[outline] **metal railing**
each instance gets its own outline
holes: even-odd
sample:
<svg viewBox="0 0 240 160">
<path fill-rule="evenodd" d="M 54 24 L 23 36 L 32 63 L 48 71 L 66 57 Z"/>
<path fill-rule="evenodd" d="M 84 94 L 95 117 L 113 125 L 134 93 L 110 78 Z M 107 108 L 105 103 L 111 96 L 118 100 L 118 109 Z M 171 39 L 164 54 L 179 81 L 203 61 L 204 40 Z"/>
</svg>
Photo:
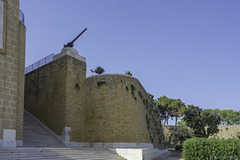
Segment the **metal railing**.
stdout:
<svg viewBox="0 0 240 160">
<path fill-rule="evenodd" d="M 28 66 L 28 67 L 25 68 L 25 74 L 26 74 L 41 67 L 42 66 L 43 66 L 51 62 L 52 60 L 53 62 L 53 57 L 56 55 L 52 53 L 53 54 L 51 54 L 44 58 L 33 64 Z"/>
<path fill-rule="evenodd" d="M 19 19 L 24 25 L 24 21 L 25 17 L 24 19 L 24 14 L 19 8 Z"/>
</svg>

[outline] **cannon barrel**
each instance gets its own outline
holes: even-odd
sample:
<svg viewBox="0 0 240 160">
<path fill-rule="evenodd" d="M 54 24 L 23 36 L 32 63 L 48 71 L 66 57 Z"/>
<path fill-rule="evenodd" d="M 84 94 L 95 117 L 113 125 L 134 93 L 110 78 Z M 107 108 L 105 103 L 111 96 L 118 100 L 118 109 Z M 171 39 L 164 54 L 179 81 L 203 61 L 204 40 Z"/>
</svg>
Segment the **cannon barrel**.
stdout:
<svg viewBox="0 0 240 160">
<path fill-rule="evenodd" d="M 87 30 L 87 28 L 85 28 L 79 35 L 70 42 L 63 46 L 66 47 L 73 47 L 73 43 Z"/>
</svg>

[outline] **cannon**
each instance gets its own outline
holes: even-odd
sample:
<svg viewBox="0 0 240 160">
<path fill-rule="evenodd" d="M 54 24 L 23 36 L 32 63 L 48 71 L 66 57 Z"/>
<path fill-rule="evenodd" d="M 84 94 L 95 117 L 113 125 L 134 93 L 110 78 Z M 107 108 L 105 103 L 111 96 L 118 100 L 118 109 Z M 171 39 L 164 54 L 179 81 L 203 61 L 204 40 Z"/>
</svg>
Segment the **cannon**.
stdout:
<svg viewBox="0 0 240 160">
<path fill-rule="evenodd" d="M 74 43 L 87 29 L 86 27 L 79 35 L 70 42 L 69 42 L 65 45 L 64 43 L 64 48 L 67 47 L 71 47 L 71 49 L 74 45 Z"/>
</svg>

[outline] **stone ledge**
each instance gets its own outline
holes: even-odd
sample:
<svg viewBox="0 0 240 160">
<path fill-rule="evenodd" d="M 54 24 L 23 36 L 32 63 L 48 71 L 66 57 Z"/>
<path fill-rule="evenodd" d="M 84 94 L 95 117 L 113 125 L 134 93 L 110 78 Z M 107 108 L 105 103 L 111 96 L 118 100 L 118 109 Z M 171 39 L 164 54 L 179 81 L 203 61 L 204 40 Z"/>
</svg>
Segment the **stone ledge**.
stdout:
<svg viewBox="0 0 240 160">
<path fill-rule="evenodd" d="M 79 55 L 77 50 L 73 48 L 69 47 L 66 47 L 62 49 L 61 52 L 53 57 L 53 61 L 58 59 L 62 57 L 67 55 L 79 60 L 85 62 L 86 64 L 86 58 L 83 57 Z"/>
<path fill-rule="evenodd" d="M 153 146 L 153 144 L 149 143 L 96 143 L 80 142 L 69 142 L 69 147 L 89 147 L 91 146 L 95 148 L 126 148 L 124 149 L 129 148 L 139 148 L 144 149 L 142 148 L 149 149 L 154 149 Z"/>
<path fill-rule="evenodd" d="M 123 148 L 109 148 L 109 150 L 128 160 L 151 160 L 158 157 L 159 155 L 159 151 L 158 149 L 144 148 L 137 148 L 139 149 L 133 148 L 127 148 L 129 149 Z"/>
<path fill-rule="evenodd" d="M 153 148 L 153 144 L 149 143 L 93 143 L 93 147 L 98 147 L 113 148 Z"/>
</svg>

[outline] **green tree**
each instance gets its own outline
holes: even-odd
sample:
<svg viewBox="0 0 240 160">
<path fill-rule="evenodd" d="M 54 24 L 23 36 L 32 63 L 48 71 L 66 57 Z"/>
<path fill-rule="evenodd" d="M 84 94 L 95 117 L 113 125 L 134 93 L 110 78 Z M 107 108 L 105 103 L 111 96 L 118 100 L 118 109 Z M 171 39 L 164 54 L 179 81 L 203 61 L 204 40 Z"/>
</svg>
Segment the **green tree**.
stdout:
<svg viewBox="0 0 240 160">
<path fill-rule="evenodd" d="M 188 127 L 192 128 L 196 137 L 208 137 L 216 133 L 218 133 L 218 126 L 221 122 L 221 117 L 217 111 L 216 110 L 208 109 L 203 110 L 197 106 L 192 105 L 188 105 L 187 109 L 185 111 L 183 119 Z"/>
<path fill-rule="evenodd" d="M 220 113 L 221 119 L 222 122 L 227 124 L 228 125 L 240 124 L 240 113 L 239 111 L 229 110 L 220 110 L 219 115 Z"/>
<path fill-rule="evenodd" d="M 179 99 L 175 100 L 173 100 L 172 105 L 173 110 L 172 112 L 172 116 L 176 117 L 175 118 L 175 125 L 177 125 L 177 121 L 178 117 L 182 117 L 186 109 L 186 105 Z"/>
<path fill-rule="evenodd" d="M 232 122 L 234 124 L 239 125 L 240 123 L 240 111 L 235 111 L 233 115 Z"/>
<path fill-rule="evenodd" d="M 186 126 L 186 123 L 183 119 L 183 117 L 181 120 L 176 123 L 180 126 Z"/>
<path fill-rule="evenodd" d="M 94 70 L 91 69 L 91 71 L 92 73 L 101 74 L 105 72 L 104 68 L 103 68 L 100 66 L 99 66 Z"/>
<path fill-rule="evenodd" d="M 220 117 L 219 112 L 214 111 L 216 110 L 208 109 L 204 109 L 202 113 L 202 120 L 207 132 L 206 133 L 207 137 L 208 137 L 214 134 L 219 132 L 218 125 L 221 124 L 221 115 Z"/>
<path fill-rule="evenodd" d="M 166 122 L 168 126 L 168 122 L 169 118 L 171 118 L 175 117 L 177 121 L 177 117 L 181 117 L 182 116 L 184 112 L 186 107 L 184 103 L 179 99 L 172 99 L 165 96 L 162 96 L 155 100 L 156 105 L 157 105 L 160 112 L 161 117 L 164 122 L 163 123 L 165 126 Z M 177 122 L 175 122 L 175 126 L 177 123 Z"/>
<path fill-rule="evenodd" d="M 130 71 L 126 71 L 125 74 L 125 75 L 132 76 L 132 73 Z"/>
</svg>

